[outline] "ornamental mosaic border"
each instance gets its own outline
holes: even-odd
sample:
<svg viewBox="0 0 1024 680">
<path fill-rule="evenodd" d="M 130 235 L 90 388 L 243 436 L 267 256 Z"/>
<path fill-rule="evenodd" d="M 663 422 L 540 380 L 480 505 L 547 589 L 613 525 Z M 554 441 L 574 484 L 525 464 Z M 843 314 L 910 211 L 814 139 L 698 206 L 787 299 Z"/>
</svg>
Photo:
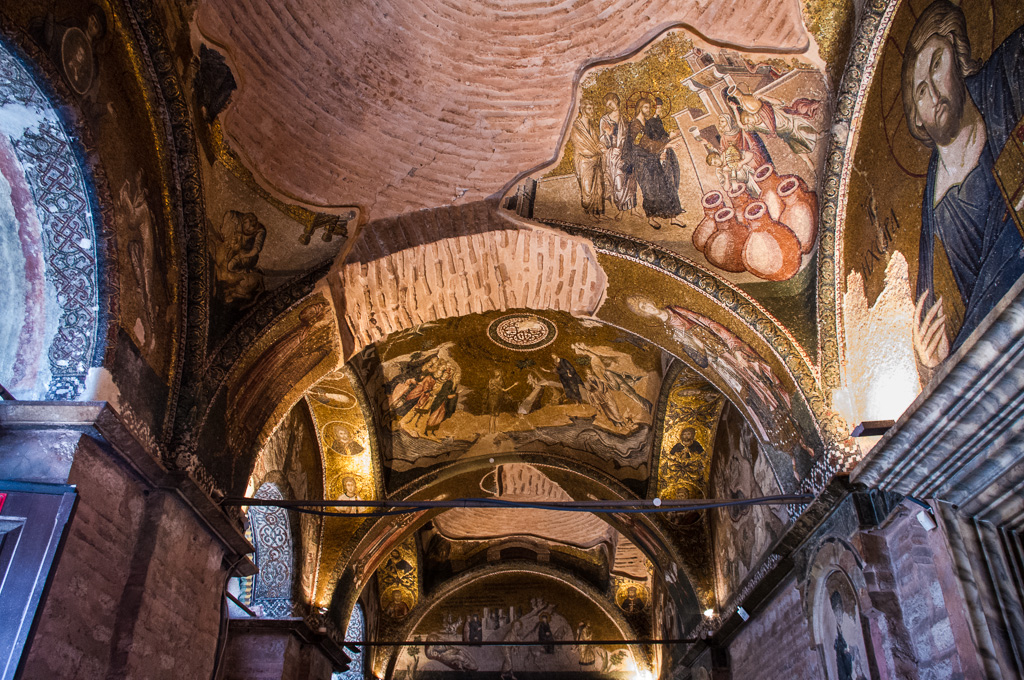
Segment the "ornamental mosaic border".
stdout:
<svg viewBox="0 0 1024 680">
<path fill-rule="evenodd" d="M 553 220 L 537 220 L 542 223 L 575 236 L 589 239 L 598 251 L 605 254 L 624 258 L 659 271 L 678 281 L 688 285 L 729 311 L 765 342 L 782 362 L 806 403 L 820 435 L 826 440 L 836 436 L 828 426 L 831 419 L 826 396 L 820 386 L 816 369 L 795 340 L 764 308 L 746 294 L 697 265 L 657 245 L 602 229 Z"/>
<path fill-rule="evenodd" d="M 198 385 L 202 379 L 207 351 L 210 288 L 206 246 L 206 218 L 197 141 L 191 120 L 189 106 L 176 73 L 172 56 L 160 23 L 153 13 L 152 0 L 133 2 L 122 0 L 120 6 L 134 33 L 137 51 L 131 49 L 136 68 L 143 69 L 157 96 L 158 112 L 170 148 L 166 156 L 170 166 L 169 187 L 172 191 L 172 210 L 180 220 L 179 243 L 184 241 L 184 252 L 179 248 L 180 279 L 179 283 L 182 326 L 176 339 L 181 349 L 174 356 L 162 437 L 172 452 L 167 461 L 173 465 L 173 451 L 181 442 L 177 439 L 175 426 L 179 412 L 189 413 L 179 405 L 181 385 Z"/>
<path fill-rule="evenodd" d="M 45 396 L 46 400 L 74 400 L 82 394 L 89 368 L 103 364 L 114 288 L 100 286 L 106 277 L 106 258 L 111 248 L 110 213 L 98 199 L 99 192 L 107 196 L 104 175 L 88 157 L 82 144 L 89 139 L 88 131 L 84 129 L 67 93 L 45 59 L 24 34 L 0 14 L 0 96 L 0 105 L 12 102 L 49 111 L 53 120 L 44 119 L 36 129 L 26 129 L 21 138 L 11 141 L 33 195 L 42 233 L 42 247 L 46 264 L 46 277 L 55 288 L 60 315 L 57 333 L 46 353 L 51 377 Z"/>
<path fill-rule="evenodd" d="M 250 309 L 246 316 L 233 327 L 221 344 L 212 350 L 202 369 L 202 374 L 192 389 L 181 393 L 179 403 L 182 415 L 176 419 L 175 432 L 178 441 L 183 445 L 190 440 L 189 432 L 204 427 L 213 402 L 224 385 L 236 361 L 268 330 L 294 307 L 313 293 L 317 282 L 327 275 L 332 262 L 328 260 L 306 274 L 273 290 Z"/>
<path fill-rule="evenodd" d="M 836 109 L 830 134 L 831 140 L 826 159 L 826 173 L 823 178 L 820 215 L 817 305 L 819 317 L 819 350 L 821 358 L 823 387 L 835 388 L 840 386 L 844 336 L 841 314 L 841 283 L 838 279 L 838 269 L 843 259 L 843 239 L 841 227 L 845 224 L 846 200 L 852 166 L 851 150 L 855 145 L 867 93 L 871 85 L 878 57 L 900 0 L 869 0 L 864 9 L 864 14 L 857 29 L 836 99 Z"/>
</svg>

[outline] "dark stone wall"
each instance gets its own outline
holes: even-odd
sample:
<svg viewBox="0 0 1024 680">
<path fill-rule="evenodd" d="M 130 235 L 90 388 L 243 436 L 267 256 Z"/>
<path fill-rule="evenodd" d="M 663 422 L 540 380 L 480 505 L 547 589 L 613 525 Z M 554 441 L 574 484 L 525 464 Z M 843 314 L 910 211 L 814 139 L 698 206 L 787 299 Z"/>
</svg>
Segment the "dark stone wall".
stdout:
<svg viewBox="0 0 1024 680">
<path fill-rule="evenodd" d="M 231 630 L 225 658 L 222 680 L 330 680 L 332 673 L 332 664 L 315 646 L 305 643 L 286 626 L 275 630 Z"/>
</svg>

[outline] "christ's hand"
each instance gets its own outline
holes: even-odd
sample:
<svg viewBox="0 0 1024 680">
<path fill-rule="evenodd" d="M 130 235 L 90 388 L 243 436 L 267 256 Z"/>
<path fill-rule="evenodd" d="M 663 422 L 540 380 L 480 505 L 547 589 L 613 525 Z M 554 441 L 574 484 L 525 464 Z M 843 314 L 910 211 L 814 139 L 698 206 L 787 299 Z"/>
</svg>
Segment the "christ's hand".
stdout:
<svg viewBox="0 0 1024 680">
<path fill-rule="evenodd" d="M 915 318 L 915 323 L 913 331 L 913 342 L 918 359 L 921 364 L 930 369 L 937 367 L 949 354 L 949 345 L 945 325 L 946 320 L 942 305 L 942 296 L 929 309 L 922 320 L 924 309 L 929 291 L 925 291 L 916 305 Z"/>
</svg>

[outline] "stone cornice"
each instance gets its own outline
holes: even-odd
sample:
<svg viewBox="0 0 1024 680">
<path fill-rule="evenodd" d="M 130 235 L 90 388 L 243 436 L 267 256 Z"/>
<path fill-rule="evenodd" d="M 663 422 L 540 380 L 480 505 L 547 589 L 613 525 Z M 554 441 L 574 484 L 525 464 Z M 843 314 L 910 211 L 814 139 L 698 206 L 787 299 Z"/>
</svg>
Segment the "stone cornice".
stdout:
<svg viewBox="0 0 1024 680">
<path fill-rule="evenodd" d="M 251 575 L 257 571 L 246 555 L 253 552 L 252 546 L 241 531 L 223 510 L 185 473 L 168 469 L 133 436 L 114 409 L 105 402 L 38 402 L 10 401 L 0 403 L 0 432 L 53 430 L 76 431 L 93 439 L 120 464 L 129 468 L 146 486 L 175 494 L 190 508 L 200 523 L 225 547 L 225 558 L 240 575 Z M 46 464 L 40 464 L 39 469 L 60 469 Z M 65 483 L 66 479 L 52 479 L 47 481 Z M 19 451 L 19 454 L 32 455 L 30 451 Z"/>
</svg>

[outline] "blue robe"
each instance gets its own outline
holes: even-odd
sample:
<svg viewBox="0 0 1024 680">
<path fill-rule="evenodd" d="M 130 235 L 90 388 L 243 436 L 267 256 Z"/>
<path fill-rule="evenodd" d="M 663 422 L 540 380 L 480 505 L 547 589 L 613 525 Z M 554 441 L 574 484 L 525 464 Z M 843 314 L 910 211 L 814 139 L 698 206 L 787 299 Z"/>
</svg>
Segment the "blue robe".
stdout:
<svg viewBox="0 0 1024 680">
<path fill-rule="evenodd" d="M 938 204 L 934 203 L 938 153 L 933 152 L 929 166 L 922 210 L 917 295 L 931 291 L 927 305 L 931 305 L 934 294 L 934 236 L 938 236 L 944 247 L 965 308 L 963 324 L 951 347 L 954 352 L 1024 272 L 1024 242 L 994 177 L 993 166 L 1015 126 L 1024 116 L 1024 26 L 1008 37 L 995 51 L 979 72 L 965 79 L 967 90 L 982 116 L 987 131 L 987 142 L 977 165 L 960 185 L 951 186 Z"/>
</svg>

